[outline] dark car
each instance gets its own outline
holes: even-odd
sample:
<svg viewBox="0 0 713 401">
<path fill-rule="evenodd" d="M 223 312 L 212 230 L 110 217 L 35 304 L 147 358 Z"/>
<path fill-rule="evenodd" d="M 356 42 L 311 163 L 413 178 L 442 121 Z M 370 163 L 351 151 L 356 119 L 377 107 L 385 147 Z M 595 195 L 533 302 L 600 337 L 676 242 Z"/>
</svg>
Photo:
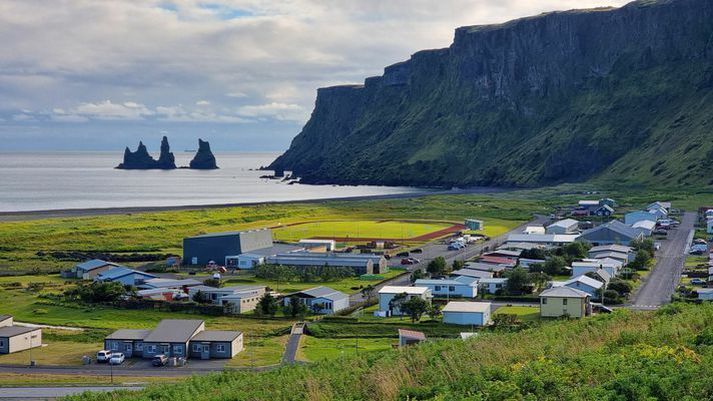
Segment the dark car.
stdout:
<svg viewBox="0 0 713 401">
<path fill-rule="evenodd" d="M 152 360 L 152 365 L 157 367 L 161 367 L 166 365 L 168 360 L 167 356 L 162 354 L 158 355 L 155 355 Z"/>
<path fill-rule="evenodd" d="M 418 259 L 412 258 L 405 258 L 401 260 L 401 264 L 404 265 L 409 265 L 418 264 L 420 261 Z"/>
<path fill-rule="evenodd" d="M 656 230 L 652 233 L 655 235 L 663 236 L 667 236 L 668 235 L 668 231 L 666 229 L 662 229 L 660 228 Z"/>
<path fill-rule="evenodd" d="M 423 253 L 423 250 L 419 248 L 418 248 L 411 250 L 411 253 L 416 253 L 418 254 Z"/>
<path fill-rule="evenodd" d="M 405 251 L 406 252 L 401 252 L 396 254 L 397 257 L 407 257 L 411 254 L 409 252 Z"/>
</svg>

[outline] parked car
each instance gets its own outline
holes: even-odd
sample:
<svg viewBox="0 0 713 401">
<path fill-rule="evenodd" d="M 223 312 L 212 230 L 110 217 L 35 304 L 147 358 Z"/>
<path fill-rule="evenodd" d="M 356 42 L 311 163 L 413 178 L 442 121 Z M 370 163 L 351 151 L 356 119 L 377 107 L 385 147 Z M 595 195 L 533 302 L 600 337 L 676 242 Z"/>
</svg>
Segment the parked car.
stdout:
<svg viewBox="0 0 713 401">
<path fill-rule="evenodd" d="M 459 250 L 463 248 L 462 246 L 456 243 L 453 243 L 448 245 L 448 250 Z"/>
<path fill-rule="evenodd" d="M 401 260 L 401 264 L 404 265 L 409 265 L 418 264 L 420 261 L 417 259 L 409 257 L 410 258 L 404 258 Z"/>
<path fill-rule="evenodd" d="M 654 248 L 656 251 L 660 250 L 661 246 L 662 245 L 658 242 L 655 242 L 654 244 Z"/>
<path fill-rule="evenodd" d="M 96 359 L 97 362 L 108 362 L 111 357 L 112 353 L 111 351 L 107 350 L 101 350 L 97 352 Z"/>
<path fill-rule="evenodd" d="M 705 239 L 699 238 L 697 238 L 693 240 L 693 242 L 694 244 L 707 245 L 707 243 Z"/>
<path fill-rule="evenodd" d="M 705 285 L 706 283 L 706 281 L 700 278 L 694 278 L 690 280 L 690 283 L 693 285 Z"/>
<path fill-rule="evenodd" d="M 667 236 L 668 232 L 666 229 L 664 229 L 660 228 L 656 230 L 652 233 L 655 235 L 663 236 Z"/>
<path fill-rule="evenodd" d="M 423 250 L 421 248 L 418 248 L 411 250 L 411 253 L 419 253 L 417 254 L 423 253 Z"/>
<path fill-rule="evenodd" d="M 159 355 L 155 355 L 152 359 L 152 365 L 157 367 L 161 367 L 166 365 L 168 361 L 168 357 L 166 355 L 160 354 Z"/>
<path fill-rule="evenodd" d="M 401 252 L 396 254 L 397 257 L 407 257 L 411 254 L 407 251 L 403 252 Z"/>
<path fill-rule="evenodd" d="M 122 353 L 112 353 L 108 363 L 111 365 L 121 365 L 125 360 L 125 355 Z"/>
</svg>

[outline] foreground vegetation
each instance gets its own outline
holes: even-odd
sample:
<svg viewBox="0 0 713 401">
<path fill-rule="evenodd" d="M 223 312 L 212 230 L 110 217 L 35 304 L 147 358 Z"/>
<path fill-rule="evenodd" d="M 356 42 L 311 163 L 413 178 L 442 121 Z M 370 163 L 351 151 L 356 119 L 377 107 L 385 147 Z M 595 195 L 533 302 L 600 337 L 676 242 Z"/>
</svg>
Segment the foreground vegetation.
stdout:
<svg viewBox="0 0 713 401">
<path fill-rule="evenodd" d="M 517 332 L 484 333 L 468 340 L 440 340 L 404 350 L 341 356 L 338 360 L 320 362 L 307 366 L 284 367 L 274 371 L 259 373 L 233 372 L 192 378 L 178 385 L 153 386 L 139 393 L 89 394 L 68 398 L 72 400 L 173 400 L 177 399 L 210 400 L 469 400 L 697 400 L 713 398 L 713 305 L 688 305 L 676 304 L 655 312 L 633 312 L 624 310 L 579 321 L 558 321 Z"/>
</svg>

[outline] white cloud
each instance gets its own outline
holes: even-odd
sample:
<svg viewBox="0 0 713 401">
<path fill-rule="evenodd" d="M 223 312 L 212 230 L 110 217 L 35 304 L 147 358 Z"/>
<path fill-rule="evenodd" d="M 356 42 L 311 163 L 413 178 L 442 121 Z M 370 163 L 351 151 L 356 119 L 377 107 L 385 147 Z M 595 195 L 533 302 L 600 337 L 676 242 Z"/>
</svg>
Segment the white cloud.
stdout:
<svg viewBox="0 0 713 401">
<path fill-rule="evenodd" d="M 305 117 L 305 109 L 296 104 L 289 104 L 273 102 L 272 103 L 257 105 L 251 105 L 240 107 L 238 111 L 239 115 L 247 117 L 271 117 L 283 121 L 302 121 Z"/>
<path fill-rule="evenodd" d="M 196 102 L 197 107 L 198 106 L 206 106 L 210 105 L 210 102 L 206 100 L 200 100 Z"/>
<path fill-rule="evenodd" d="M 35 121 L 36 120 L 34 117 L 34 116 L 27 114 L 16 114 L 12 116 L 12 120 L 19 122 Z"/>
<path fill-rule="evenodd" d="M 82 103 L 68 114 L 75 114 L 94 119 L 103 120 L 139 120 L 144 118 L 153 114 L 145 105 L 134 102 L 124 102 L 123 104 L 113 103 L 110 99 L 95 103 Z"/>
</svg>

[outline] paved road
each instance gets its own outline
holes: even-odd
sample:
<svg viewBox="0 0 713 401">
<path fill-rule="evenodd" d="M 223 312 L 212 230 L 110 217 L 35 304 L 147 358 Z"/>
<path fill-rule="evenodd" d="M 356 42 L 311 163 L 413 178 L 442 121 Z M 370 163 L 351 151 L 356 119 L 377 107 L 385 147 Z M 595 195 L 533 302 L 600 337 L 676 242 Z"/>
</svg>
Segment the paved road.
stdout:
<svg viewBox="0 0 713 401">
<path fill-rule="evenodd" d="M 92 387 L 20 387 L 0 388 L 0 399 L 35 400 L 51 400 L 57 398 L 71 395 L 80 394 L 86 391 L 99 392 L 105 392 L 117 390 L 129 390 L 133 391 L 140 390 L 144 387 L 108 386 L 96 386 Z"/>
<path fill-rule="evenodd" d="M 287 364 L 291 364 L 295 362 L 296 354 L 298 350 L 300 342 L 301 337 L 303 333 L 305 324 L 304 322 L 298 322 L 293 325 L 290 336 L 287 343 L 285 351 L 283 355 L 282 362 Z"/>
<path fill-rule="evenodd" d="M 670 302 L 671 296 L 674 292 L 680 278 L 685 262 L 686 253 L 692 240 L 696 214 L 690 213 L 685 213 L 678 228 L 669 232 L 667 240 L 661 241 L 661 248 L 656 255 L 656 265 L 632 300 L 630 308 L 644 310 L 657 308 L 663 304 Z"/>
<path fill-rule="evenodd" d="M 477 256 L 487 248 L 491 250 L 502 244 L 509 234 L 517 233 L 521 233 L 525 226 L 532 225 L 541 225 L 549 219 L 544 216 L 538 216 L 533 220 L 523 224 L 508 232 L 484 242 L 474 244 L 460 250 L 448 250 L 448 247 L 442 239 L 431 242 L 421 247 L 423 252 L 419 254 L 414 253 L 412 256 L 420 260 L 419 264 L 406 266 L 409 273 L 417 269 L 421 269 L 425 271 L 428 262 L 439 256 L 444 257 L 449 265 L 456 260 L 462 260 L 464 261 Z M 375 287 L 375 296 L 379 289 L 387 285 L 403 285 L 407 286 L 411 285 L 410 280 L 410 274 L 406 274 L 381 283 Z M 360 293 L 350 295 L 350 304 L 354 305 L 365 301 L 365 297 Z M 397 266 L 401 267 L 400 262 L 401 258 L 393 257 L 390 262 L 390 266 Z"/>
</svg>

